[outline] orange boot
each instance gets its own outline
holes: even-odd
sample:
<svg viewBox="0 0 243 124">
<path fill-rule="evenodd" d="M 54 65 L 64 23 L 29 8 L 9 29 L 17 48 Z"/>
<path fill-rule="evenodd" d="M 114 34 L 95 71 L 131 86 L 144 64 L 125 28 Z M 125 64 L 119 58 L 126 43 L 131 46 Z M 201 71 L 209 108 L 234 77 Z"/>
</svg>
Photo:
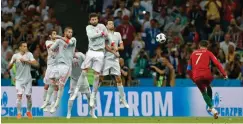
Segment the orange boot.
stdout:
<svg viewBox="0 0 243 124">
<path fill-rule="evenodd" d="M 17 114 L 17 119 L 21 119 L 22 117 L 21 113 Z"/>
<path fill-rule="evenodd" d="M 28 112 L 26 113 L 29 119 L 32 119 L 33 118 L 31 112 Z"/>
</svg>

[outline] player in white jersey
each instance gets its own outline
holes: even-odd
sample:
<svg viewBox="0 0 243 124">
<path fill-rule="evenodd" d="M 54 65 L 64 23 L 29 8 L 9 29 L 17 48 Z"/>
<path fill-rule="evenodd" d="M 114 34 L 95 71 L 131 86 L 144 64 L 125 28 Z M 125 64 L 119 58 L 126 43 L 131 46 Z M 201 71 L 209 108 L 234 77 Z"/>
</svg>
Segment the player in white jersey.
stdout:
<svg viewBox="0 0 243 124">
<path fill-rule="evenodd" d="M 58 80 L 56 84 L 57 86 L 58 84 L 58 89 L 57 98 L 54 105 L 52 107 L 50 111 L 50 113 L 54 113 L 59 105 L 63 92 L 65 84 L 67 80 L 70 75 L 71 71 L 72 61 L 76 46 L 76 38 L 72 37 L 72 35 L 73 31 L 71 27 L 66 27 L 64 30 L 64 37 L 57 37 L 60 38 L 56 40 L 54 44 L 50 47 L 51 50 L 55 50 L 55 49 L 59 48 L 59 52 L 57 56 L 57 62 L 58 76 Z M 50 97 L 47 97 L 42 108 L 44 108 L 48 105 L 47 101 L 49 101 Z M 50 96 L 50 94 L 47 95 Z M 48 91 L 49 93 L 49 88 Z"/>
<path fill-rule="evenodd" d="M 16 81 L 17 99 L 17 117 L 19 120 L 22 116 L 21 111 L 21 107 L 22 101 L 21 103 L 22 98 L 22 94 L 25 94 L 27 99 L 27 113 L 26 113 L 29 119 L 32 119 L 31 108 L 32 110 L 32 101 L 31 97 L 32 89 L 32 79 L 30 71 L 31 71 L 31 66 L 34 66 L 39 67 L 39 65 L 35 59 L 34 58 L 32 53 L 28 52 L 27 45 L 27 43 L 25 42 L 20 42 L 19 45 L 19 52 L 13 55 L 8 67 L 9 71 L 12 68 L 14 63 L 16 64 Z"/>
<path fill-rule="evenodd" d="M 103 66 L 104 59 L 105 41 L 107 37 L 107 33 L 108 33 L 106 28 L 103 24 L 99 24 L 98 21 L 98 15 L 95 13 L 91 13 L 89 17 L 90 26 L 89 24 L 86 28 L 87 35 L 89 40 L 89 48 L 86 54 L 86 56 L 84 61 L 82 64 L 81 69 L 82 67 L 82 72 L 80 78 L 80 83 L 78 83 L 73 95 L 70 99 L 70 100 L 74 100 L 76 97 L 81 86 L 82 89 L 87 89 L 89 88 L 89 84 L 87 80 L 87 73 L 89 68 L 93 69 L 94 71 L 94 78 L 93 87 L 90 99 L 89 105 L 92 107 L 94 107 L 96 96 L 98 90 L 99 84 L 99 77 L 101 70 Z"/>
<path fill-rule="evenodd" d="M 54 71 L 57 71 L 56 66 L 57 63 L 56 58 L 59 49 L 53 50 L 50 49 L 51 45 L 55 42 L 56 38 L 56 36 L 57 32 L 55 30 L 51 30 L 49 33 L 49 40 L 47 40 L 45 44 L 46 44 L 47 52 L 48 52 L 47 63 L 47 67 L 44 79 L 44 83 L 45 83 L 44 87 L 44 91 L 43 98 L 44 102 L 45 102 L 47 94 L 48 89 L 50 84 L 55 82 L 56 78 L 55 76 L 56 72 Z M 54 88 L 55 89 L 54 96 L 54 101 L 56 100 L 57 96 L 58 87 L 56 85 L 52 85 L 51 87 L 50 88 Z M 52 89 L 48 91 L 52 92 L 48 94 L 52 94 L 53 90 L 54 89 Z M 44 110 L 44 111 L 48 111 L 47 106 Z M 52 87 L 52 86 L 55 86 L 56 87 Z M 48 101 L 47 101 L 48 103 L 50 102 Z"/>
<path fill-rule="evenodd" d="M 73 96 L 74 90 L 76 87 L 78 81 L 82 81 L 80 80 L 81 70 L 81 65 L 83 62 L 85 58 L 85 55 L 83 53 L 79 52 L 75 52 L 75 53 L 72 64 L 72 68 L 71 77 L 69 93 L 71 98 L 72 94 Z M 71 118 L 71 112 L 73 104 L 73 101 L 75 100 L 70 100 L 69 98 L 68 104 L 68 108 L 67 117 L 68 119 Z M 90 99 L 91 92 L 90 89 L 80 89 L 80 91 L 81 93 L 86 95 L 88 102 Z M 93 118 L 97 118 L 94 113 L 94 108 L 91 108 L 90 106 L 90 114 Z"/>
<path fill-rule="evenodd" d="M 117 86 L 120 96 L 120 102 L 127 108 L 129 108 L 129 106 L 126 101 L 125 97 L 124 90 L 122 83 L 121 75 L 121 71 L 119 63 L 119 50 L 123 50 L 124 49 L 123 42 L 121 36 L 119 32 L 115 32 L 114 29 L 114 23 L 112 20 L 108 20 L 106 26 L 108 30 L 108 40 L 106 43 L 106 48 L 104 66 L 103 66 L 101 82 L 103 81 L 103 76 L 112 75 L 114 75 L 116 80 Z"/>
</svg>

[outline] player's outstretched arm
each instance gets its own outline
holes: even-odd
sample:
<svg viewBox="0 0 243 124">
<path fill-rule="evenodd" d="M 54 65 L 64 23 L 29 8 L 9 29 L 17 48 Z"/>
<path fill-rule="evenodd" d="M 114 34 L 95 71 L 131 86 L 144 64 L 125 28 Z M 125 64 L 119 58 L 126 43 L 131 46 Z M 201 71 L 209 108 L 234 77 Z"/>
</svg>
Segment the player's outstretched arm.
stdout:
<svg viewBox="0 0 243 124">
<path fill-rule="evenodd" d="M 49 48 L 49 49 L 53 51 L 54 50 L 60 45 L 58 44 L 60 44 L 64 41 L 59 39 L 55 41 Z"/>
<path fill-rule="evenodd" d="M 86 28 L 87 35 L 89 39 L 91 39 L 99 37 L 105 34 L 104 33 L 104 32 L 94 30 L 89 24 Z"/>
<path fill-rule="evenodd" d="M 222 66 L 215 56 L 210 52 L 208 50 L 208 53 L 210 57 L 211 60 L 214 64 L 219 70 L 224 77 L 227 78 L 227 75 Z"/>
</svg>

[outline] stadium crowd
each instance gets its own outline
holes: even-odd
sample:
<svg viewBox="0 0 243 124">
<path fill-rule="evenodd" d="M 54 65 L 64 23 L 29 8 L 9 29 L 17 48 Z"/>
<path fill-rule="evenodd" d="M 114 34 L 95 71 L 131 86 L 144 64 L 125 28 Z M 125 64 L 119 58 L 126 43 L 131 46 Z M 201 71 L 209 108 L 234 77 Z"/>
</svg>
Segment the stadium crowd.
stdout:
<svg viewBox="0 0 243 124">
<path fill-rule="evenodd" d="M 120 32 L 124 43 L 124 51 L 120 53 L 122 59 L 120 59 L 121 67 L 123 72 L 129 72 L 128 75 L 122 72 L 124 78 L 125 86 L 129 86 L 132 80 L 143 77 L 150 77 L 154 78 L 154 86 L 174 86 L 175 78 L 188 78 L 186 73 L 187 61 L 193 51 L 198 48 L 198 42 L 201 40 L 209 40 L 209 48 L 222 64 L 224 68 L 227 72 L 230 79 L 242 79 L 243 74 L 243 0 L 100 0 L 79 0 L 84 3 L 83 7 L 88 7 L 82 11 L 98 12 L 100 16 L 100 23 L 106 24 L 106 21 L 111 19 L 114 20 L 116 31 Z M 43 78 L 46 67 L 46 62 L 47 54 L 45 46 L 45 42 L 48 37 L 47 32 L 53 29 L 58 30 L 58 35 L 62 35 L 62 29 L 57 20 L 54 13 L 53 8 L 46 5 L 46 0 L 2 0 L 2 23 L 1 27 L 2 31 L 1 39 L 2 39 L 1 78 L 12 78 L 14 81 L 14 69 L 7 73 L 7 66 L 13 54 L 16 50 L 18 41 L 27 41 L 30 50 L 33 54 L 35 58 L 40 64 L 40 69 L 32 68 L 32 76 L 37 80 Z M 156 35 L 161 32 L 166 34 L 167 41 L 163 44 L 156 42 Z M 222 78 L 215 67 L 212 71 L 216 78 Z M 37 85 L 34 81 L 33 85 Z M 99 5 L 101 2 L 103 6 Z"/>
</svg>

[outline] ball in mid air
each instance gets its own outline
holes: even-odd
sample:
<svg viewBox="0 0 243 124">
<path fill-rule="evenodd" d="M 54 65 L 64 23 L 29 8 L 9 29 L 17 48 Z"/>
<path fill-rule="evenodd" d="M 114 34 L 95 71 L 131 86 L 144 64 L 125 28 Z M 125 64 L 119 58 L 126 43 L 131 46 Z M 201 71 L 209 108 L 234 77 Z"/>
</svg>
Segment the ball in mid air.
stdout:
<svg viewBox="0 0 243 124">
<path fill-rule="evenodd" d="M 166 35 L 162 33 L 158 34 L 156 37 L 156 41 L 160 43 L 162 43 L 166 42 Z"/>
</svg>

